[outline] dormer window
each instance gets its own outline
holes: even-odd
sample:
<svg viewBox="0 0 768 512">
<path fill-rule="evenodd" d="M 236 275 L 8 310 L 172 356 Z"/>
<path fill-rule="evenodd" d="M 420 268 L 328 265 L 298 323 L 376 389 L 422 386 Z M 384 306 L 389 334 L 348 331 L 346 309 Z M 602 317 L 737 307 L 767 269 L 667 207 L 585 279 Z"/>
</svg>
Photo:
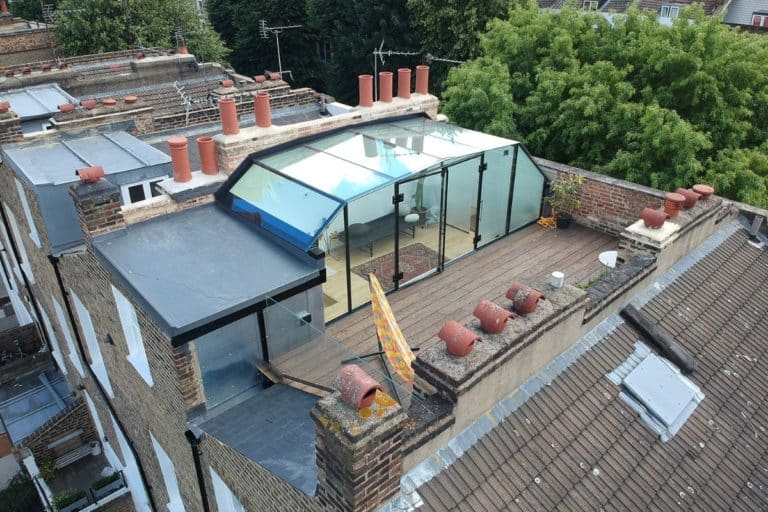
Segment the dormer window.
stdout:
<svg viewBox="0 0 768 512">
<path fill-rule="evenodd" d="M 582 8 L 588 11 L 597 11 L 598 9 L 598 1 L 596 0 L 585 0 L 582 5 Z"/>
<path fill-rule="evenodd" d="M 679 13 L 680 7 L 676 5 L 670 5 L 666 4 L 661 6 L 660 17 L 673 19 L 678 17 Z"/>
<path fill-rule="evenodd" d="M 768 13 L 754 13 L 752 17 L 752 26 L 760 27 L 768 27 Z"/>
</svg>

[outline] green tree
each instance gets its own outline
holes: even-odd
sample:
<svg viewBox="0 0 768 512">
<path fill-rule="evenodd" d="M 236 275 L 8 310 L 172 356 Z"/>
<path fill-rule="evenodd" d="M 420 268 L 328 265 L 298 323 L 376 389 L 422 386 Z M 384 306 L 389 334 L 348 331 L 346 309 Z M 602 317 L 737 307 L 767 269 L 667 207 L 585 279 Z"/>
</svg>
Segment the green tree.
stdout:
<svg viewBox="0 0 768 512">
<path fill-rule="evenodd" d="M 307 5 L 310 26 L 316 36 L 322 59 L 321 72 L 328 92 L 341 101 L 357 104 L 357 75 L 362 74 L 373 74 L 374 68 L 372 51 L 384 41 L 384 48 L 403 51 L 418 49 L 418 42 L 410 25 L 404 0 L 308 0 Z M 395 70 L 399 67 L 412 67 L 419 62 L 418 57 L 387 56 L 384 65 L 378 63 L 378 70 Z"/>
<path fill-rule="evenodd" d="M 65 55 L 76 55 L 121 50 L 136 45 L 148 47 L 157 46 L 172 48 L 177 45 L 176 34 L 180 32 L 189 51 L 204 61 L 223 61 L 229 52 L 218 35 L 200 19 L 192 2 L 188 0 L 132 0 L 128 2 L 121 0 L 61 0 L 58 7 L 61 13 L 56 23 L 56 34 L 61 49 Z"/>
<path fill-rule="evenodd" d="M 10 5 L 10 9 L 14 17 L 21 18 L 27 20 L 44 21 L 42 13 L 42 9 L 40 0 L 14 0 Z M 57 2 L 54 0 L 47 0 L 45 4 L 51 4 L 55 7 Z"/>
<path fill-rule="evenodd" d="M 243 73 L 250 74 L 261 74 L 266 70 L 275 71 L 279 70 L 275 35 L 270 35 L 266 38 L 262 38 L 259 29 L 259 20 L 266 20 L 269 26 L 303 25 L 301 28 L 287 30 L 280 34 L 280 51 L 283 70 L 291 70 L 294 83 L 321 88 L 319 65 L 316 55 L 314 35 L 308 25 L 306 9 L 306 0 L 267 0 L 256 3 L 249 0 L 207 0 L 207 6 L 210 19 L 214 29 L 221 35 L 227 45 L 232 51 L 230 61 L 234 68 Z"/>
<path fill-rule="evenodd" d="M 557 13 L 539 11 L 534 3 L 513 7 L 506 19 L 493 20 L 480 38 L 481 58 L 464 65 L 450 75 L 442 109 L 461 125 L 489 130 L 494 126 L 515 126 L 515 131 L 534 154 L 668 190 L 700 181 L 711 181 L 724 196 L 768 207 L 768 68 L 768 39 L 728 27 L 715 18 L 705 16 L 699 7 L 686 9 L 672 27 L 660 25 L 653 15 L 630 9 L 629 15 L 610 24 L 601 16 L 566 8 Z M 496 99 L 485 108 L 467 108 L 473 98 L 483 97 L 479 91 L 461 89 L 462 85 L 485 89 L 486 96 L 508 90 L 509 104 Z M 493 63 L 500 63 L 508 72 L 502 74 Z"/>
</svg>

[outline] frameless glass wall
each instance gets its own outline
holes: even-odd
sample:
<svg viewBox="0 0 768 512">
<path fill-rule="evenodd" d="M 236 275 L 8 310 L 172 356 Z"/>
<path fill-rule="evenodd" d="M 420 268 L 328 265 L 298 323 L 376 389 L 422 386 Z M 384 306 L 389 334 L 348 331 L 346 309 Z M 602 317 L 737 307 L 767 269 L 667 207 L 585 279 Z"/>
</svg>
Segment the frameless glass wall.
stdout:
<svg viewBox="0 0 768 512">
<path fill-rule="evenodd" d="M 262 385 L 262 377 L 256 366 L 262 363 L 261 339 L 257 315 L 252 314 L 200 337 L 194 342 L 201 371 L 207 408 L 210 409 L 242 393 Z"/>
<path fill-rule="evenodd" d="M 477 201 L 480 171 L 480 167 L 483 161 L 482 155 L 447 167 L 444 239 L 444 248 L 445 263 L 470 252 L 474 249 L 474 243 L 477 220 Z"/>
<path fill-rule="evenodd" d="M 509 225 L 509 232 L 514 231 L 538 219 L 540 215 L 545 178 L 522 147 L 518 146 L 514 179 L 513 194 L 510 212 Z"/>
<path fill-rule="evenodd" d="M 498 239 L 506 234 L 507 213 L 509 206 L 509 198 L 514 156 L 517 146 L 511 146 L 492 150 L 485 152 L 484 161 L 487 167 L 483 174 L 480 201 L 479 222 L 478 233 L 479 237 L 477 246 L 481 247 Z"/>
<path fill-rule="evenodd" d="M 347 271 L 346 245 L 343 234 L 345 230 L 343 209 L 330 223 L 324 231 L 318 241 L 318 246 L 325 254 L 326 281 L 322 286 L 322 298 L 326 320 L 331 320 L 343 314 L 348 312 Z"/>
</svg>

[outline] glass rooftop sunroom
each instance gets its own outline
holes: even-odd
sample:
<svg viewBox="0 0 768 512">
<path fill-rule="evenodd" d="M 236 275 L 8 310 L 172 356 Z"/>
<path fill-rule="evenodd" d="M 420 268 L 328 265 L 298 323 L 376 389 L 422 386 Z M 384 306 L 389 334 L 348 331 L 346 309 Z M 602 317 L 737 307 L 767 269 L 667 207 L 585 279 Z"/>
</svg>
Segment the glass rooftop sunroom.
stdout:
<svg viewBox="0 0 768 512">
<path fill-rule="evenodd" d="M 305 252 L 315 246 L 326 252 L 327 281 L 323 288 L 326 321 L 348 312 L 370 301 L 367 274 L 375 272 L 387 292 L 430 273 L 441 271 L 447 263 L 527 225 L 539 218 L 546 178 L 520 143 L 420 117 L 412 117 L 355 126 L 251 155 L 216 194 L 220 204 L 238 216 L 263 228 Z"/>
</svg>

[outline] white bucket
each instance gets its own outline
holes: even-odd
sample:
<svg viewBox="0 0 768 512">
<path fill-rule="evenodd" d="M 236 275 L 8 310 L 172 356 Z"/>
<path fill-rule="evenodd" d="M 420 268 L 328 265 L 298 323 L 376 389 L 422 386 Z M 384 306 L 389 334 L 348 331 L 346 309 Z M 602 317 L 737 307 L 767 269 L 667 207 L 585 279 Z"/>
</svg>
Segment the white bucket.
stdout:
<svg viewBox="0 0 768 512">
<path fill-rule="evenodd" d="M 551 285 L 555 288 L 562 288 L 564 284 L 564 277 L 565 279 L 564 273 L 557 271 L 556 271 L 551 274 Z"/>
</svg>

